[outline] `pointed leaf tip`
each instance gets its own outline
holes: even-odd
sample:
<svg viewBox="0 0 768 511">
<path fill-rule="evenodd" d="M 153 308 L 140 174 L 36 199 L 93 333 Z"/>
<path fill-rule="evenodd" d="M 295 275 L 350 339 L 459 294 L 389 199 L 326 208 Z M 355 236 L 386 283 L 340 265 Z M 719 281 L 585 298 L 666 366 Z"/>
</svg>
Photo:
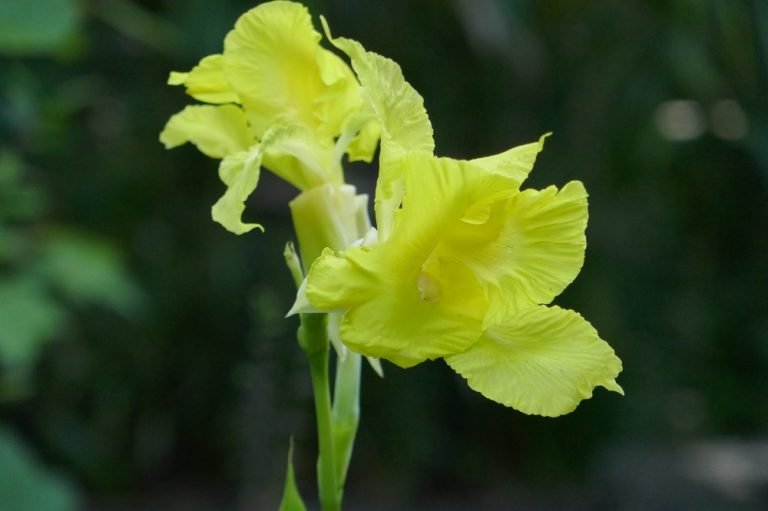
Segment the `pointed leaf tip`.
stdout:
<svg viewBox="0 0 768 511">
<path fill-rule="evenodd" d="M 278 511 L 306 511 L 306 507 L 300 494 L 296 483 L 292 460 L 293 454 L 293 438 L 291 438 L 288 451 L 286 477 L 282 500 Z"/>
</svg>

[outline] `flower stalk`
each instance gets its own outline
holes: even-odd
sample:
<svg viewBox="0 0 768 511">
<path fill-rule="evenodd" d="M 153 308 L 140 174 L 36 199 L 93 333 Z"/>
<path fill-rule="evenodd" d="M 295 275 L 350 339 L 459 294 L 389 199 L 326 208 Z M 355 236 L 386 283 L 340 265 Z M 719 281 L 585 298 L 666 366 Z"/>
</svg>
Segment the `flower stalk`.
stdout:
<svg viewBox="0 0 768 511">
<path fill-rule="evenodd" d="M 334 430 L 334 440 L 336 452 L 337 479 L 343 489 L 346 477 L 351 459 L 360 416 L 360 389 L 362 358 L 359 354 L 348 352 L 345 357 L 337 357 L 332 415 Z"/>
<path fill-rule="evenodd" d="M 341 508 L 345 481 L 352 454 L 360 416 L 359 398 L 360 392 L 361 356 L 342 347 L 337 347 L 335 380 L 332 400 L 329 373 L 331 331 L 337 329 L 333 314 L 302 313 L 300 317 L 298 340 L 309 361 L 316 416 L 319 453 L 317 464 L 318 490 L 323 511 L 334 511 Z M 310 267 L 326 248 L 343 250 L 362 235 L 360 231 L 369 227 L 364 197 L 355 194 L 355 188 L 349 185 L 335 186 L 328 184 L 305 191 L 289 203 L 302 257 L 306 267 Z M 286 261 L 298 285 L 302 282 L 304 273 L 298 267 L 295 251 L 286 249 Z"/>
<path fill-rule="evenodd" d="M 309 362 L 315 407 L 319 452 L 317 463 L 318 488 L 321 505 L 324 511 L 337 511 L 341 509 L 342 489 L 337 477 L 337 467 L 334 428 L 332 416 L 331 394 L 329 382 L 329 353 L 325 314 L 302 314 L 298 335 L 299 343 L 307 355 Z"/>
</svg>

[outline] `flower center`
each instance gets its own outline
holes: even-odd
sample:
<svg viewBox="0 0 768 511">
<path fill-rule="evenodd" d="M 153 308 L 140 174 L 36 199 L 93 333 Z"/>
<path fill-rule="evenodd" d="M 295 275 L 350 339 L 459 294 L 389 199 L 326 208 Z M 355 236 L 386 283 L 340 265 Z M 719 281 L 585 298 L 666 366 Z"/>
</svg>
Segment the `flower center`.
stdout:
<svg viewBox="0 0 768 511">
<path fill-rule="evenodd" d="M 417 287 L 420 298 L 424 301 L 432 303 L 438 301 L 441 295 L 441 290 L 439 285 L 432 276 L 425 272 L 421 272 L 417 278 Z"/>
</svg>

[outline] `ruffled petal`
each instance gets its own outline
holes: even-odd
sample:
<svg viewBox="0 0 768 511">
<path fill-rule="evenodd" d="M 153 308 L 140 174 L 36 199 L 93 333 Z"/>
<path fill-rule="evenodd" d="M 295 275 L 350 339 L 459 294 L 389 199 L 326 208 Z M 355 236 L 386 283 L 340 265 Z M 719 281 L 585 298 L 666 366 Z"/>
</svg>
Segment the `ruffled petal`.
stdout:
<svg viewBox="0 0 768 511">
<path fill-rule="evenodd" d="M 278 124 L 272 126 L 264 135 L 259 143 L 251 147 L 246 151 L 239 151 L 224 158 L 219 166 L 219 177 L 229 187 L 224 195 L 213 207 L 214 219 L 232 232 L 241 234 L 256 228 L 263 229 L 259 224 L 245 224 L 240 220 L 245 207 L 244 202 L 256 187 L 262 164 L 279 176 L 303 190 L 318 187 L 324 183 L 329 187 L 334 186 L 328 183 L 338 179 L 327 174 L 335 169 L 340 173 L 338 162 L 333 162 L 331 158 L 333 146 L 324 147 L 311 137 L 304 127 Z M 355 219 L 351 214 L 349 221 L 354 223 Z"/>
<path fill-rule="evenodd" d="M 329 137 L 336 137 L 343 134 L 345 129 L 349 124 L 349 118 L 358 116 L 364 104 L 362 99 L 360 86 L 348 64 L 334 53 L 319 46 L 316 56 L 317 64 L 320 70 L 321 78 L 326 87 L 316 102 L 315 116 L 319 122 L 319 132 Z"/>
<path fill-rule="evenodd" d="M 538 306 L 523 310 L 488 329 L 476 344 L 463 353 L 447 357 L 446 361 L 455 371 L 467 379 L 468 385 L 488 398 L 526 413 L 547 416 L 557 416 L 568 413 L 576 408 L 579 402 L 592 396 L 594 388 L 598 386 L 623 394 L 622 390 L 615 380 L 622 368 L 621 362 L 608 344 L 601 340 L 593 327 L 576 312 L 553 307 Z"/>
<path fill-rule="evenodd" d="M 330 141 L 326 142 L 313 136 L 305 127 L 294 125 L 273 125 L 269 135 L 265 135 L 265 141 L 264 160 L 264 166 L 278 176 L 295 186 L 300 190 L 306 190 L 327 183 L 338 185 L 343 182 L 342 168 L 338 159 L 334 159 L 334 148 Z"/>
<path fill-rule="evenodd" d="M 457 224 L 475 225 L 487 222 L 493 206 L 514 196 L 518 190 L 516 181 L 499 174 L 488 172 L 467 161 L 435 157 L 425 153 L 410 153 L 398 161 L 403 176 L 404 196 L 401 209 L 396 211 L 395 227 L 392 236 L 398 238 L 439 239 L 444 242 L 453 238 Z"/>
<path fill-rule="evenodd" d="M 312 265 L 307 277 L 305 293 L 310 304 L 318 310 L 332 311 L 348 309 L 361 302 L 374 297 L 379 281 L 376 274 L 376 266 L 370 267 L 369 247 L 352 247 L 337 256 L 331 248 L 326 248 Z"/>
<path fill-rule="evenodd" d="M 498 173 L 514 180 L 518 183 L 518 186 L 523 183 L 531 171 L 535 163 L 538 153 L 542 151 L 545 139 L 551 134 L 547 133 L 539 138 L 538 142 L 531 143 L 515 147 L 504 152 L 491 156 L 470 160 L 474 165 L 479 166 L 491 172 Z"/>
<path fill-rule="evenodd" d="M 242 151 L 227 156 L 220 162 L 219 173 L 220 179 L 228 186 L 224 194 L 212 207 L 212 219 L 234 234 L 243 234 L 256 228 L 264 231 L 263 227 L 259 224 L 242 222 L 241 218 L 245 207 L 245 201 L 256 187 L 259 179 L 262 154 L 262 146 L 256 145 L 249 151 Z"/>
<path fill-rule="evenodd" d="M 387 359 L 404 367 L 461 351 L 473 343 L 481 333 L 488 302 L 483 286 L 471 268 L 441 248 L 444 242 L 453 235 L 453 228 L 476 204 L 495 199 L 501 201 L 515 190 L 516 183 L 508 178 L 473 166 L 467 162 L 436 158 L 426 153 L 412 153 L 401 159 L 404 169 L 404 183 L 408 192 L 399 210 L 391 237 L 373 246 L 353 247 L 337 255 L 328 251 L 313 265 L 308 277 L 307 296 L 312 305 L 321 310 L 346 310 L 340 327 L 341 340 L 355 351 L 370 356 Z"/>
<path fill-rule="evenodd" d="M 394 212 L 399 205 L 404 193 L 401 167 L 396 162 L 408 152 L 424 152 L 432 154 L 434 150 L 433 130 L 424 106 L 423 99 L 413 87 L 405 81 L 400 67 L 393 61 L 375 53 L 367 51 L 361 44 L 354 40 L 342 38 L 332 38 L 326 22 L 323 18 L 326 35 L 333 44 L 350 57 L 352 65 L 364 90 L 364 97 L 379 123 L 381 131 L 381 160 L 376 190 L 375 209 L 378 229 L 382 238 L 387 238 L 394 222 Z"/>
<path fill-rule="evenodd" d="M 407 278 L 390 278 L 388 274 L 380 274 L 374 297 L 349 309 L 343 317 L 340 332 L 341 340 L 355 351 L 371 357 L 385 358 L 402 367 L 410 367 L 428 359 L 434 359 L 465 350 L 476 341 L 482 330 L 482 314 L 487 306 L 484 295 L 473 274 L 464 267 L 456 264 L 444 264 L 441 269 L 442 281 L 427 282 L 431 277 L 418 275 Z M 449 281 L 451 285 L 441 286 Z"/>
<path fill-rule="evenodd" d="M 330 41 L 350 57 L 352 65 L 364 90 L 365 98 L 380 121 L 382 132 L 382 144 L 389 144 L 391 151 L 424 151 L 431 154 L 434 150 L 433 130 L 425 108 L 423 99 L 413 87 L 405 80 L 399 65 L 393 61 L 376 53 L 368 51 L 357 41 L 344 38 L 335 38 Z"/>
<path fill-rule="evenodd" d="M 188 106 L 169 120 L 160 135 L 160 140 L 167 149 L 191 142 L 203 153 L 214 158 L 223 158 L 228 155 L 241 151 L 245 151 L 253 144 L 254 140 L 248 126 L 245 114 L 238 106 L 232 105 L 213 106 L 209 105 Z"/>
<path fill-rule="evenodd" d="M 580 182 L 572 181 L 559 190 L 554 185 L 540 191 L 526 190 L 516 194 L 502 206 L 496 203 L 484 223 L 466 222 L 457 225 L 445 249 L 472 268 L 487 288 L 493 305 L 492 316 L 497 317 L 509 314 L 514 310 L 537 304 L 549 304 L 577 275 L 582 267 L 586 245 L 585 230 L 588 216 L 586 191 Z"/>
<path fill-rule="evenodd" d="M 320 34 L 314 30 L 307 8 L 297 3 L 276 1 L 260 5 L 241 16 L 233 29 L 225 38 L 224 49 L 226 78 L 240 97 L 256 134 L 264 133 L 270 125 L 277 122 L 303 125 L 314 133 L 330 137 L 338 135 L 352 105 L 360 105 L 359 88 L 350 69 L 336 56 L 319 46 Z"/>
<path fill-rule="evenodd" d="M 345 149 L 350 161 L 362 161 L 369 163 L 372 161 L 381 135 L 380 125 L 374 119 L 370 118 L 359 124 L 355 135 L 351 140 Z"/>
<path fill-rule="evenodd" d="M 422 272 L 423 258 L 416 254 L 399 252 L 391 246 L 381 245 L 374 247 L 353 247 L 337 255 L 328 250 L 314 263 L 308 276 L 306 294 L 311 304 L 321 310 L 345 310 L 340 327 L 340 339 L 354 351 L 368 356 L 387 359 L 403 367 L 409 367 L 425 360 L 437 358 L 466 349 L 477 339 L 482 331 L 483 315 L 488 306 L 482 289 L 472 273 L 466 267 L 450 262 L 442 262 L 440 269 L 430 276 Z"/>
<path fill-rule="evenodd" d="M 168 80 L 168 85 L 185 85 L 186 93 L 198 100 L 209 103 L 219 104 L 228 103 L 239 103 L 239 97 L 232 89 L 224 73 L 224 55 L 217 54 L 204 57 L 197 66 L 187 73 L 175 72 L 171 73 Z"/>
</svg>

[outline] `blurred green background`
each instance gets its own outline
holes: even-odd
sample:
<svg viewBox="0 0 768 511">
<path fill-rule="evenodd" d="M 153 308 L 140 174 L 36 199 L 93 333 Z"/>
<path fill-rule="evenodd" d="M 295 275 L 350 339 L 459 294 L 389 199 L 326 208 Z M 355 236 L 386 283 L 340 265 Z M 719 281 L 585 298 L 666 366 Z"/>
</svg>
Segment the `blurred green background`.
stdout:
<svg viewBox="0 0 768 511">
<path fill-rule="evenodd" d="M 582 179 L 590 193 L 589 247 L 583 273 L 555 303 L 578 310 L 594 324 L 623 360 L 625 398 L 599 390 L 570 415 L 556 420 L 529 417 L 481 398 L 441 363 L 427 363 L 407 371 L 386 364 L 384 380 L 366 371 L 363 390 L 363 417 L 348 487 L 348 509 L 693 509 L 758 510 L 768 503 L 768 3 L 763 0 L 356 0 L 306 1 L 313 15 L 325 14 L 336 34 L 352 37 L 401 64 L 406 77 L 425 98 L 440 154 L 468 158 L 494 153 L 553 132 L 530 180 L 533 187 Z M 0 507 L 3 511 L 276 510 L 289 436 L 296 438 L 298 480 L 304 495 L 314 498 L 314 430 L 308 370 L 293 338 L 296 322 L 282 317 L 292 301 L 292 284 L 280 254 L 291 233 L 286 202 L 295 194 L 288 185 L 265 175 L 248 208 L 268 229 L 237 238 L 211 222 L 210 207 L 222 192 L 215 164 L 190 146 L 166 152 L 156 139 L 167 118 L 192 100 L 165 83 L 169 70 L 189 70 L 202 56 L 221 51 L 223 38 L 239 15 L 259 2 L 228 0 L 3 0 L 0 4 Z M 376 171 L 354 166 L 347 177 L 364 189 L 372 189 Z"/>
</svg>

